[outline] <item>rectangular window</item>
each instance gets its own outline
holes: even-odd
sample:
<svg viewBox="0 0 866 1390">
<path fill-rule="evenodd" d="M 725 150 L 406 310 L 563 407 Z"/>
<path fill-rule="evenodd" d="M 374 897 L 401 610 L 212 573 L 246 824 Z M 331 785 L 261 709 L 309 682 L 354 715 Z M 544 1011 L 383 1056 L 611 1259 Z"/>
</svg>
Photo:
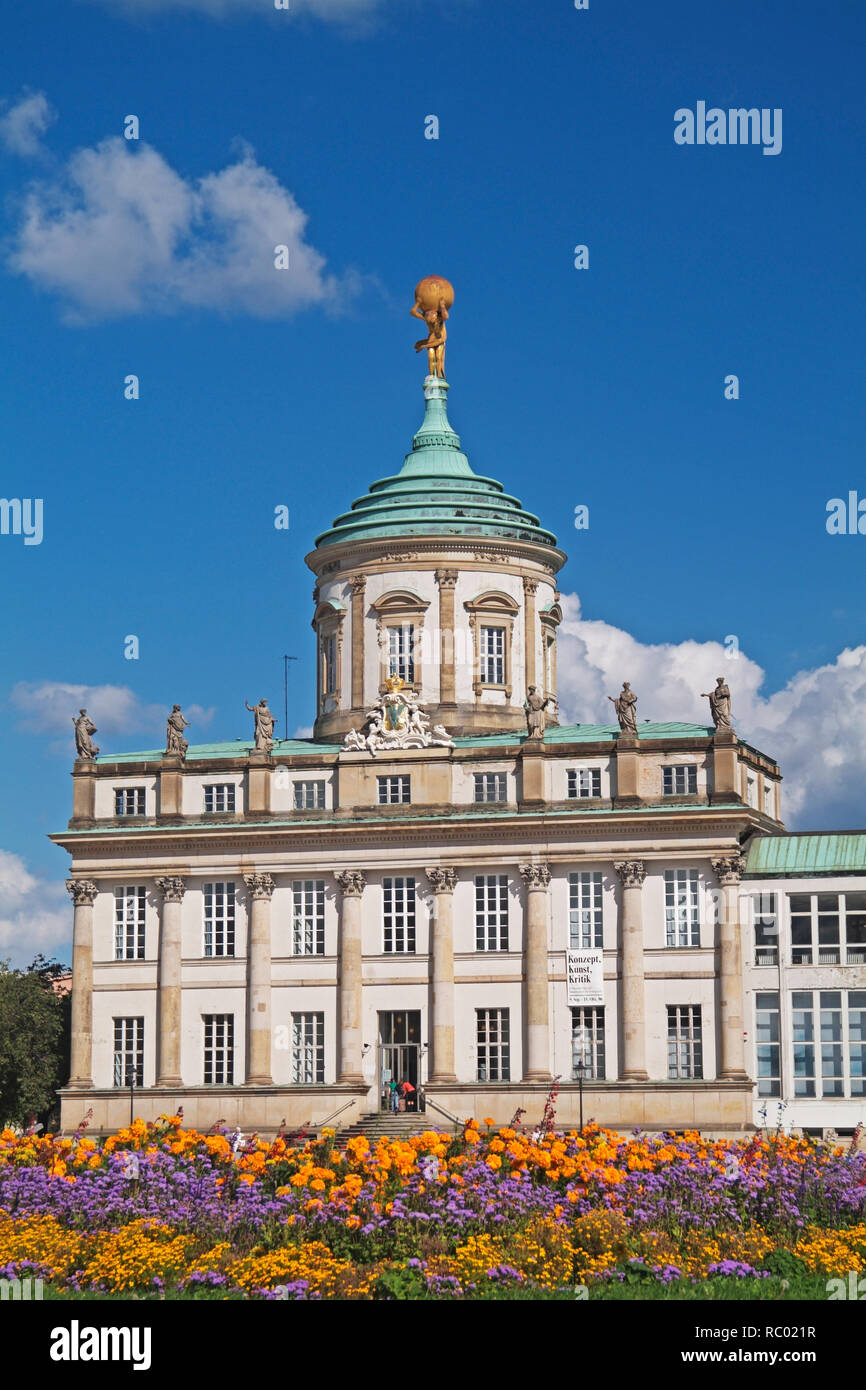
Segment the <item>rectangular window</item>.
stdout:
<svg viewBox="0 0 866 1390">
<path fill-rule="evenodd" d="M 781 1093 L 780 1031 L 780 1002 L 778 993 L 760 992 L 756 994 L 756 1052 L 758 1095 L 764 1097 L 779 1097 Z"/>
<path fill-rule="evenodd" d="M 324 1013 L 292 1013 L 292 1076 L 293 1084 L 323 1084 L 325 1067 L 324 1052 Z"/>
<path fill-rule="evenodd" d="M 205 813 L 230 812 L 235 812 L 235 797 L 236 789 L 234 784 L 215 784 L 204 786 L 204 805 Z"/>
<path fill-rule="evenodd" d="M 823 1098 L 856 1098 L 866 1096 L 866 990 L 794 991 L 792 1001 L 795 1095 L 809 1097 L 819 1094 Z M 815 1015 L 817 1011 L 819 1036 L 815 1037 Z M 815 1065 L 820 1057 L 820 1073 Z M 816 1088 L 820 1074 L 820 1093 Z"/>
<path fill-rule="evenodd" d="M 388 877 L 383 880 L 383 953 L 410 954 L 415 952 L 415 913 L 416 891 L 415 879 L 411 877 Z"/>
<path fill-rule="evenodd" d="M 792 965 L 837 965 L 842 963 L 841 926 L 843 918 L 847 919 L 845 896 L 866 898 L 866 895 L 841 895 L 837 893 L 789 894 L 791 922 Z M 859 914 L 851 913 L 855 923 Z"/>
<path fill-rule="evenodd" d="M 504 875 L 475 876 L 475 901 L 476 947 L 477 951 L 508 951 L 508 878 Z"/>
<path fill-rule="evenodd" d="M 774 807 L 773 802 L 773 787 L 771 783 L 764 783 L 764 811 L 768 816 L 772 816 Z"/>
<path fill-rule="evenodd" d="M 850 965 L 866 965 L 866 892 L 850 892 L 843 895 L 845 920 L 846 963 Z"/>
<path fill-rule="evenodd" d="M 605 1046 L 604 1007 L 573 1007 L 571 1011 L 572 1019 L 572 1079 L 577 1080 L 582 1076 L 584 1080 L 605 1080 Z"/>
<path fill-rule="evenodd" d="M 325 671 L 324 690 L 327 695 L 334 695 L 337 690 L 337 641 L 335 633 L 323 637 L 322 648 Z"/>
<path fill-rule="evenodd" d="M 388 627 L 389 651 L 389 675 L 402 677 L 406 684 L 413 685 L 415 678 L 414 656 L 415 634 L 414 626 L 410 624 Z"/>
<path fill-rule="evenodd" d="M 698 870 L 690 869 L 665 870 L 665 896 L 666 942 L 668 947 L 700 946 L 699 882 Z"/>
<path fill-rule="evenodd" d="M 203 1016 L 204 1032 L 204 1084 L 225 1085 L 233 1085 L 234 1043 L 234 1016 L 226 1014 L 207 1014 Z"/>
<path fill-rule="evenodd" d="M 474 774 L 474 799 L 476 803 L 507 802 L 507 773 L 490 773 Z"/>
<path fill-rule="evenodd" d="M 204 957 L 235 956 L 235 883 L 230 881 L 226 882 L 205 883 L 203 891 L 204 901 Z"/>
<path fill-rule="evenodd" d="M 477 1009 L 476 1013 L 477 1029 L 477 1078 L 479 1082 L 494 1081 L 510 1081 L 509 1009 Z"/>
<path fill-rule="evenodd" d="M 596 949 L 603 947 L 602 872 L 580 872 L 569 874 L 569 949 L 574 950 Z"/>
<path fill-rule="evenodd" d="M 146 789 L 142 787 L 123 787 L 115 789 L 115 816 L 144 816 L 146 812 Z"/>
<path fill-rule="evenodd" d="M 115 889 L 115 960 L 145 959 L 145 922 L 146 890 L 144 886 L 123 886 Z"/>
<path fill-rule="evenodd" d="M 761 893 L 751 895 L 751 904 L 755 938 L 755 962 L 756 966 L 777 965 L 779 958 L 779 934 L 777 914 L 777 901 L 775 893 Z"/>
<path fill-rule="evenodd" d="M 796 1097 L 815 1097 L 815 1044 L 813 998 L 811 991 L 797 991 L 792 994 L 792 1029 L 794 1072 L 794 1092 Z"/>
<path fill-rule="evenodd" d="M 396 776 L 383 776 L 377 778 L 377 799 L 379 805 L 400 804 L 410 803 L 410 775 L 398 775 Z"/>
<path fill-rule="evenodd" d="M 481 645 L 480 676 L 481 684 L 486 685 L 505 686 L 505 628 L 481 626 Z"/>
<path fill-rule="evenodd" d="M 296 781 L 293 786 L 294 794 L 294 809 L 324 809 L 326 805 L 326 785 L 324 780 L 311 780 L 307 781 Z"/>
<path fill-rule="evenodd" d="M 293 940 L 292 947 L 294 955 L 324 955 L 324 912 L 325 880 L 300 880 L 293 883 Z"/>
<path fill-rule="evenodd" d="M 117 1017 L 113 1019 L 114 1027 L 114 1050 L 113 1083 L 115 1087 L 143 1087 L 144 1047 L 144 1017 Z"/>
<path fill-rule="evenodd" d="M 662 767 L 663 795 L 680 795 L 693 794 L 697 792 L 697 766 L 693 764 Z"/>
<path fill-rule="evenodd" d="M 702 1031 L 700 1006 L 678 1005 L 667 1007 L 668 1041 L 668 1079 L 702 1079 Z"/>
<path fill-rule="evenodd" d="M 601 796 L 601 768 L 585 768 L 583 769 L 567 769 L 567 776 L 568 782 L 567 795 L 569 799 L 597 798 Z"/>
</svg>

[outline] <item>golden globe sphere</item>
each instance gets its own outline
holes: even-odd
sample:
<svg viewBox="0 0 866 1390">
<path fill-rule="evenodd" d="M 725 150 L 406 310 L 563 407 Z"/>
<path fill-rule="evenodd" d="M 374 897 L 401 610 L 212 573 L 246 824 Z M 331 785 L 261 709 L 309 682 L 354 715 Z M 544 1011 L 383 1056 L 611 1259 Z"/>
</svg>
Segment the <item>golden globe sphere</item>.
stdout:
<svg viewBox="0 0 866 1390">
<path fill-rule="evenodd" d="M 454 288 L 448 280 L 440 276 L 426 276 L 418 283 L 415 289 L 415 299 L 423 311 L 438 309 L 440 300 L 444 301 L 445 307 L 450 310 L 454 302 Z"/>
</svg>

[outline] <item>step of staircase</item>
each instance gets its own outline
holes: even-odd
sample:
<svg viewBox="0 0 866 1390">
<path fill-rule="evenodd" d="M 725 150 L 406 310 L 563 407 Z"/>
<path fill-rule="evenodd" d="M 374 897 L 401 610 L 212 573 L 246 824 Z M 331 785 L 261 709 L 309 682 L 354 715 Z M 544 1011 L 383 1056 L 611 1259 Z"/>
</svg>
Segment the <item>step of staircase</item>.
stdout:
<svg viewBox="0 0 866 1390">
<path fill-rule="evenodd" d="M 363 1116 L 358 1120 L 338 1132 L 337 1142 L 341 1147 L 348 1139 L 362 1135 L 372 1143 L 384 1136 L 390 1138 L 403 1138 L 426 1131 L 451 1133 L 452 1128 L 443 1117 L 436 1117 L 428 1113 L 408 1112 L 399 1113 L 395 1115 L 382 1112 Z"/>
</svg>

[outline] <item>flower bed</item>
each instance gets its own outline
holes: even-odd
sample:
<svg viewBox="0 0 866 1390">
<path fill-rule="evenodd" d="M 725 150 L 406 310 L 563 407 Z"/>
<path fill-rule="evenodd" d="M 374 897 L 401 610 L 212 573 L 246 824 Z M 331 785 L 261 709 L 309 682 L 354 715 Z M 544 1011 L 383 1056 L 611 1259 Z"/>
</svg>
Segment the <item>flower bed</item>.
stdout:
<svg viewBox="0 0 866 1390">
<path fill-rule="evenodd" d="M 302 1147 L 183 1130 L 180 1117 L 165 1117 L 150 1126 L 141 1121 L 100 1143 L 87 1138 L 18 1137 L 7 1129 L 0 1134 L 0 1275 L 37 1274 L 60 1290 L 128 1294 L 315 1299 L 428 1297 L 545 1296 L 583 1284 L 598 1295 L 616 1282 L 690 1287 L 707 1280 L 780 1279 L 782 1274 L 830 1278 L 866 1270 L 866 1155 L 779 1134 L 745 1141 L 709 1141 L 696 1134 L 621 1137 L 592 1125 L 583 1131 L 535 1137 L 469 1122 L 456 1135 L 428 1131 L 404 1140 L 352 1138 L 341 1148 L 332 1132 Z"/>
</svg>

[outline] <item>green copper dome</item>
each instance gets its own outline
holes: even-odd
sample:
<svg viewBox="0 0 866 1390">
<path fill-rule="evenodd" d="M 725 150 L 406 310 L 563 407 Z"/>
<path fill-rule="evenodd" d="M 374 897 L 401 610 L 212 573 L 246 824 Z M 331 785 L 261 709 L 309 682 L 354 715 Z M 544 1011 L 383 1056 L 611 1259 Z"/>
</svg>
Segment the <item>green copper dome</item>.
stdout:
<svg viewBox="0 0 866 1390">
<path fill-rule="evenodd" d="M 446 407 L 448 384 L 443 378 L 427 377 L 424 388 L 426 405 L 424 422 L 414 437 L 412 451 L 406 455 L 400 474 L 373 482 L 367 494 L 354 501 L 349 511 L 335 518 L 332 528 L 317 536 L 316 548 L 341 542 L 410 535 L 469 536 L 519 539 L 555 548 L 556 536 L 541 527 L 537 517 L 524 510 L 519 500 L 505 493 L 501 483 L 475 474 L 448 420 Z"/>
</svg>

